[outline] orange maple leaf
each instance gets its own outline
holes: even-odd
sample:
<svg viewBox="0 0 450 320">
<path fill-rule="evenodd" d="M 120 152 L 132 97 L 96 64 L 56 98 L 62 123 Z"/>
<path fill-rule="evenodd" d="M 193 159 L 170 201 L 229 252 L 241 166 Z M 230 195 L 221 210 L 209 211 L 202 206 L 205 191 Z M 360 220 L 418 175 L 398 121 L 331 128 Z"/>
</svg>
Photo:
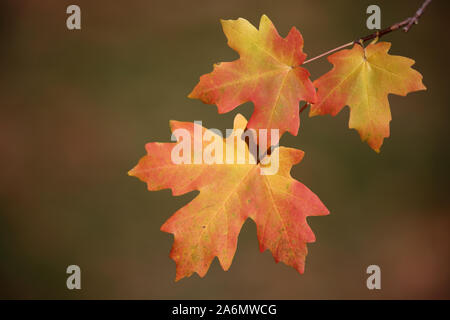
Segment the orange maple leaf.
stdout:
<svg viewBox="0 0 450 320">
<path fill-rule="evenodd" d="M 223 269 L 228 271 L 236 250 L 238 236 L 245 219 L 250 218 L 255 221 L 261 251 L 268 249 L 272 252 L 276 262 L 281 261 L 303 273 L 307 250 L 306 243 L 315 242 L 315 237 L 306 220 L 307 216 L 327 215 L 329 212 L 316 195 L 301 183 L 290 176 L 291 167 L 303 158 L 303 151 L 290 148 L 279 147 L 259 163 L 248 161 L 237 165 L 237 159 L 250 159 L 252 155 L 244 141 L 243 148 L 234 145 L 234 163 L 228 165 L 224 160 L 222 164 L 188 163 L 174 164 L 171 157 L 177 143 L 148 143 L 146 147 L 147 153 L 129 173 L 147 183 L 148 190 L 153 191 L 170 188 L 175 196 L 196 190 L 200 191 L 199 195 L 188 204 L 180 209 L 160 227 L 162 231 L 174 234 L 174 242 L 170 256 L 176 263 L 176 280 L 189 276 L 196 272 L 203 278 L 216 255 Z M 213 141 L 223 137 L 194 123 L 171 121 L 172 132 L 178 129 L 184 129 L 193 136 L 196 130 L 208 131 Z M 223 148 L 235 141 L 234 133 L 246 128 L 247 120 L 239 114 L 235 117 L 233 134 L 223 140 Z M 280 160 L 277 173 L 272 175 L 263 175 L 261 171 L 276 157 Z M 195 150 L 190 159 L 202 154 L 211 145 L 203 145 L 201 150 Z M 178 136 L 178 143 L 182 140 Z"/>
<path fill-rule="evenodd" d="M 300 66 L 304 61 L 307 55 L 303 53 L 303 39 L 299 31 L 293 26 L 286 38 L 281 37 L 272 23 L 267 16 L 263 15 L 260 22 L 259 30 L 242 17 L 236 20 L 221 20 L 223 30 L 228 40 L 228 45 L 240 54 L 240 59 L 232 62 L 225 62 L 214 65 L 214 69 L 211 73 L 201 76 L 200 81 L 187 97 L 199 99 L 208 104 L 216 104 L 219 113 L 225 113 L 248 101 L 254 102 L 254 111 L 248 123 L 248 128 L 257 129 L 280 129 L 280 135 L 287 131 L 293 135 L 297 135 L 300 123 L 299 114 L 299 101 L 315 102 L 315 90 L 309 78 L 309 72 Z M 274 145 L 278 142 L 274 139 L 270 145 Z"/>
<path fill-rule="evenodd" d="M 371 44 L 364 49 L 361 45 L 357 44 L 351 49 L 342 50 L 328 57 L 329 62 L 334 65 L 333 69 L 315 81 L 314 84 L 317 89 L 317 102 L 311 105 L 310 116 L 329 114 L 334 116 L 347 104 L 350 108 L 349 128 L 356 129 L 359 133 L 362 141 L 366 141 L 372 149 L 379 153 L 384 138 L 389 136 L 389 124 L 391 116 L 387 94 L 391 93 L 404 96 L 410 92 L 427 89 L 422 82 L 422 75 L 411 67 L 416 61 L 405 57 L 388 54 L 391 44 L 387 42 L 381 42 L 376 44 Z"/>
</svg>

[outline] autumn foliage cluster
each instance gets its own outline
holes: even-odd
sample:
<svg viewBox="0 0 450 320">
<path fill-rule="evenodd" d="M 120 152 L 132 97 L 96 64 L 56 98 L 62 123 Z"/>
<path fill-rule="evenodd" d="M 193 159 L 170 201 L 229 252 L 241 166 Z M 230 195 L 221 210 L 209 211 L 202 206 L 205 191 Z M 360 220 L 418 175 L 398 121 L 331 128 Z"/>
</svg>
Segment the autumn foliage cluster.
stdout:
<svg viewBox="0 0 450 320">
<path fill-rule="evenodd" d="M 389 124 L 391 117 L 388 94 L 404 95 L 411 92 L 425 89 L 421 74 L 412 68 L 414 61 L 408 58 L 388 54 L 391 44 L 387 42 L 374 42 L 365 47 L 357 43 L 350 49 L 344 49 L 329 56 L 328 61 L 333 64 L 333 68 L 315 81 L 310 81 L 310 74 L 303 64 L 307 55 L 303 52 L 303 39 L 301 34 L 294 26 L 285 38 L 281 37 L 268 17 L 263 15 L 258 29 L 243 18 L 221 21 L 229 46 L 240 54 L 240 58 L 235 61 L 215 64 L 212 72 L 202 76 L 188 98 L 198 99 L 205 103 L 216 105 L 219 113 L 229 112 L 246 102 L 251 101 L 255 108 L 248 121 L 240 114 L 235 117 L 233 130 L 244 130 L 279 129 L 280 136 L 286 132 L 297 136 L 300 127 L 299 104 L 301 100 L 310 105 L 310 116 L 325 115 L 336 115 L 347 105 L 350 109 L 349 127 L 357 130 L 361 138 L 375 151 L 379 152 L 385 138 L 389 136 Z M 272 137 L 270 145 L 275 147 L 273 152 L 264 154 L 268 161 L 275 151 L 279 159 L 279 171 L 273 175 L 261 175 L 265 161 L 256 161 L 252 163 L 176 164 L 171 161 L 171 152 L 177 143 L 147 143 L 146 148 L 147 153 L 129 173 L 147 183 L 148 189 L 152 191 L 170 188 L 175 196 L 196 190 L 201 191 L 197 197 L 179 210 L 163 224 L 160 230 L 174 234 L 174 242 L 170 256 L 176 263 L 176 280 L 198 273 L 201 277 L 205 275 L 213 259 L 217 257 L 223 269 L 228 271 L 237 247 L 238 235 L 245 221 L 249 218 L 255 221 L 260 250 L 270 250 L 276 262 L 281 261 L 303 274 L 307 252 L 306 244 L 315 241 L 315 237 L 306 220 L 308 216 L 328 215 L 329 211 L 314 193 L 290 175 L 291 167 L 302 160 L 303 151 L 276 145 L 278 141 Z M 171 131 L 181 128 L 194 133 L 196 123 L 171 121 Z M 236 157 L 254 157 L 246 147 L 236 151 Z M 202 132 L 209 129 L 201 127 Z"/>
</svg>

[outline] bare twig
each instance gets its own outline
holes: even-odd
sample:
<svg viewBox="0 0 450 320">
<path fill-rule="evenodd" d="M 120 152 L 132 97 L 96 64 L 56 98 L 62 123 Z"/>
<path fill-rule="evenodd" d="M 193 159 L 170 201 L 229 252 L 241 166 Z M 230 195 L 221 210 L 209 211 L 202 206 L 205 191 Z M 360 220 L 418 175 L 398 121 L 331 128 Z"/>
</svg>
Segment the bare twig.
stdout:
<svg viewBox="0 0 450 320">
<path fill-rule="evenodd" d="M 410 28 L 411 28 L 413 24 L 418 24 L 418 21 L 421 16 L 424 12 L 426 8 L 432 0 L 426 0 L 422 5 L 416 12 L 414 16 L 411 18 L 409 22 L 403 29 L 406 32 L 408 32 Z"/>
<path fill-rule="evenodd" d="M 371 34 L 335 48 L 328 51 L 310 59 L 306 60 L 303 64 L 306 64 L 328 55 L 332 53 L 342 49 L 353 45 L 354 44 L 363 43 L 373 39 L 382 37 L 382 36 L 399 29 L 403 27 L 404 32 L 408 32 L 412 26 L 412 25 L 417 24 L 419 19 L 425 11 L 426 7 L 430 4 L 432 0 L 425 0 L 421 6 L 412 17 L 407 18 L 400 22 L 394 24 L 382 30 L 375 32 Z"/>
<path fill-rule="evenodd" d="M 366 36 L 353 41 L 330 50 L 317 56 L 307 60 L 302 64 L 305 64 L 314 61 L 335 52 L 355 44 L 360 44 L 373 39 L 378 38 L 393 31 L 397 30 L 403 27 L 403 32 L 408 32 L 413 25 L 418 23 L 419 18 L 421 17 L 425 10 L 432 0 L 425 0 L 420 7 L 413 16 L 406 19 L 402 21 L 392 25 L 389 27 Z M 299 113 L 301 113 L 308 107 L 309 103 L 306 103 L 300 108 Z"/>
</svg>

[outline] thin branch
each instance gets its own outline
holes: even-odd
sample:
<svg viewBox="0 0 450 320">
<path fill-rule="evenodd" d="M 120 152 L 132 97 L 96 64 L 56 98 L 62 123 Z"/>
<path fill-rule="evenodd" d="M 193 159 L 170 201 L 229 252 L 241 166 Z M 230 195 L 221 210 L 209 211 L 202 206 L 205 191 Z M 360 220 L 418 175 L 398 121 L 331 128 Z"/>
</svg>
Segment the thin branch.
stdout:
<svg viewBox="0 0 450 320">
<path fill-rule="evenodd" d="M 389 33 L 399 29 L 403 27 L 404 32 L 408 32 L 412 26 L 412 25 L 417 24 L 419 19 L 425 11 L 426 7 L 430 4 L 432 0 L 425 0 L 421 6 L 412 17 L 410 17 L 402 21 L 392 25 L 391 26 L 379 31 L 377 31 L 371 34 L 348 43 L 340 46 L 334 49 L 328 51 L 310 59 L 306 60 L 303 64 L 306 64 L 328 55 L 334 52 L 350 46 L 354 44 L 360 44 L 373 39 L 381 37 Z"/>
<path fill-rule="evenodd" d="M 420 7 L 413 16 L 408 18 L 389 27 L 371 34 L 335 48 L 328 51 L 310 59 L 306 60 L 303 64 L 311 62 L 335 52 L 347 47 L 351 46 L 355 44 L 360 44 L 373 39 L 378 38 L 389 33 L 399 29 L 403 27 L 403 32 L 408 32 L 413 25 L 418 23 L 419 18 L 422 16 L 426 8 L 431 2 L 433 0 L 425 0 Z M 308 107 L 309 103 L 306 103 L 300 108 L 299 112 L 300 114 Z"/>
<path fill-rule="evenodd" d="M 431 2 L 433 0 L 426 0 L 422 5 L 416 12 L 415 14 L 410 20 L 406 27 L 404 27 L 404 31 L 407 32 L 409 31 L 413 24 L 418 24 L 418 21 L 421 16 L 424 12 L 426 8 Z"/>
</svg>

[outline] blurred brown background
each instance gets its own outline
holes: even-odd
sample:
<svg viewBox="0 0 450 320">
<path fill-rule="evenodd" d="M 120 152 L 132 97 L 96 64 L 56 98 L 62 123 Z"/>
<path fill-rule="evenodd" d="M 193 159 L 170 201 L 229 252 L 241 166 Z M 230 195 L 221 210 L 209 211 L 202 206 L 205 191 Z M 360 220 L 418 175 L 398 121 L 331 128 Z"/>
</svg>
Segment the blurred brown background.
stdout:
<svg viewBox="0 0 450 320">
<path fill-rule="evenodd" d="M 204 280 L 196 276 L 174 283 L 175 265 L 168 257 L 173 237 L 158 230 L 165 220 L 194 197 L 195 193 L 173 198 L 170 191 L 148 192 L 144 183 L 126 175 L 143 154 L 146 141 L 170 141 L 169 120 L 202 120 L 206 127 L 230 128 L 236 112 L 251 115 L 253 106 L 248 103 L 225 115 L 217 115 L 216 108 L 186 97 L 201 75 L 211 71 L 214 62 L 235 60 L 238 56 L 227 44 L 218 19 L 244 17 L 257 25 L 263 12 L 269 16 L 283 37 L 293 25 L 301 31 L 305 40 L 305 51 L 310 57 L 369 33 L 365 26 L 367 5 L 377 4 L 381 6 L 383 27 L 411 16 L 423 1 L 270 1 L 266 0 L 144 1 L 4 1 L 0 2 L 1 68 L 0 151 L 0 298 L 184 298 L 265 298 L 269 299 L 340 298 L 450 298 L 450 246 L 449 155 L 448 22 L 448 1 L 433 1 L 418 25 L 407 34 L 394 32 L 383 39 L 393 42 L 391 53 L 412 57 L 429 90 L 410 94 L 406 97 L 390 96 L 392 110 L 391 137 L 386 140 L 379 155 L 361 142 L 356 131 L 348 129 L 348 107 L 336 117 L 308 117 L 303 113 L 299 136 L 284 135 L 282 144 L 304 150 L 306 155 L 302 163 L 293 168 L 292 174 L 315 192 L 331 211 L 331 216 L 308 219 L 318 241 L 310 246 L 304 275 L 282 264 L 275 264 L 270 252 L 259 253 L 254 222 L 249 221 L 244 225 L 231 269 L 224 273 L 215 259 Z M 369 291 L 366 287 L 366 267 L 371 264 L 380 265 L 382 273 L 382 291 Z M 70 264 L 80 265 L 82 272 L 82 290 L 67 291 L 65 269 Z M 82 31 L 69 31 L 66 27 L 66 6 L 77 3 L 81 8 Z M 325 58 L 307 65 L 314 79 L 332 67 Z"/>
</svg>

